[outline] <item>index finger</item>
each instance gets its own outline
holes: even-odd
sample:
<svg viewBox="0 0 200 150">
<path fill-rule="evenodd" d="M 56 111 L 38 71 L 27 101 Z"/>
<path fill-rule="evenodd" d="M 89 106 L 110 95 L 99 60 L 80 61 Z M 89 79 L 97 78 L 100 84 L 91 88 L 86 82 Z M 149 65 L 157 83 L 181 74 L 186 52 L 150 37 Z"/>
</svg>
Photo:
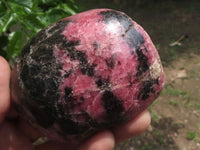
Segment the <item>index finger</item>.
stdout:
<svg viewBox="0 0 200 150">
<path fill-rule="evenodd" d="M 150 113 L 146 110 L 145 110 L 136 117 L 127 122 L 112 129 L 113 133 L 115 137 L 116 143 L 119 143 L 128 139 L 129 138 L 133 137 L 145 131 L 148 127 L 150 125 L 151 119 Z"/>
<path fill-rule="evenodd" d="M 10 90 L 9 86 L 10 80 L 10 68 L 8 63 L 4 58 L 0 56 L 0 122 L 2 121 L 6 113 L 9 109 L 10 105 Z"/>
</svg>

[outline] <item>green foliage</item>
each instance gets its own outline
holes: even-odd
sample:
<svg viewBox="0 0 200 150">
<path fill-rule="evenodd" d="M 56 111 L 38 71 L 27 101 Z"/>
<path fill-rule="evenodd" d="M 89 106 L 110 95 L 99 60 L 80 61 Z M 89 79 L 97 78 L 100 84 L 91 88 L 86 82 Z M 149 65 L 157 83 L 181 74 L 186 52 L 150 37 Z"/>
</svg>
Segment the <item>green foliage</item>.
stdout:
<svg viewBox="0 0 200 150">
<path fill-rule="evenodd" d="M 185 91 L 181 91 L 181 90 L 176 88 L 172 88 L 171 86 L 166 84 L 161 94 L 163 95 L 178 96 L 182 96 L 180 97 L 185 98 L 187 94 L 187 92 Z"/>
<path fill-rule="evenodd" d="M 1 0 L 0 3 L 0 54 L 8 60 L 15 58 L 21 50 L 25 42 L 35 35 L 38 31 L 52 23 L 57 21 L 68 16 L 76 14 L 77 7 L 74 2 L 74 0 L 11 0 L 7 1 L 5 0 Z"/>
<path fill-rule="evenodd" d="M 198 133 L 194 132 L 191 131 L 187 133 L 187 138 L 188 140 L 192 140 L 198 135 L 196 134 Z"/>
<path fill-rule="evenodd" d="M 16 57 L 19 52 L 21 51 L 23 43 L 23 32 L 21 31 L 17 31 L 15 32 L 11 32 L 8 37 L 9 42 L 7 46 L 7 56 L 8 58 L 12 58 Z"/>
<path fill-rule="evenodd" d="M 153 113 L 155 112 L 151 113 L 151 115 L 152 119 L 157 120 L 158 120 L 162 117 L 157 113 Z"/>
<path fill-rule="evenodd" d="M 169 105 L 170 104 L 174 106 L 178 106 L 179 102 L 173 99 L 170 99 L 169 101 Z"/>
</svg>

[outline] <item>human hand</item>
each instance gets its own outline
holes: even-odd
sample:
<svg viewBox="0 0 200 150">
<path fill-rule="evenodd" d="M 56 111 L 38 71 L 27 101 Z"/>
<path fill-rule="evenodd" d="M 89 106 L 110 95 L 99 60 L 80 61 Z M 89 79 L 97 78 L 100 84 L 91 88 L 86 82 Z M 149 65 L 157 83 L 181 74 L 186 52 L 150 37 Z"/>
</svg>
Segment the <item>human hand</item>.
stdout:
<svg viewBox="0 0 200 150">
<path fill-rule="evenodd" d="M 0 140 L 0 149 L 3 150 L 77 150 L 110 150 L 114 149 L 114 145 L 139 134 L 146 130 L 150 123 L 150 113 L 146 110 L 139 115 L 135 118 L 125 123 L 114 128 L 102 131 L 97 133 L 93 136 L 79 145 L 74 145 L 71 143 L 61 143 L 53 141 L 50 141 L 35 147 L 31 144 L 40 137 L 43 135 L 40 133 L 18 117 L 15 113 L 13 108 L 11 107 L 9 81 L 10 83 L 10 68 L 7 62 L 4 58 L 0 56 Z"/>
</svg>

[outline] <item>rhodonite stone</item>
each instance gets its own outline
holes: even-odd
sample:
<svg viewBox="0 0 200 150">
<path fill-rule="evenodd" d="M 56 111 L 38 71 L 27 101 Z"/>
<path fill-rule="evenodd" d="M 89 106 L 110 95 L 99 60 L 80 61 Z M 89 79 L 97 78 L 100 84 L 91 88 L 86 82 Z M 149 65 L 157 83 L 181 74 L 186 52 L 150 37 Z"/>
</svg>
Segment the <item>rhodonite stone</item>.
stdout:
<svg viewBox="0 0 200 150">
<path fill-rule="evenodd" d="M 118 11 L 107 9 L 95 9 L 78 14 L 61 20 L 47 27 L 34 36 L 23 49 L 12 72 L 11 87 L 11 95 L 16 108 L 21 116 L 47 136 L 53 139 L 61 141 L 81 141 L 88 137 L 97 131 L 118 125 L 134 117 L 149 106 L 159 95 L 164 85 L 164 75 L 159 56 L 150 38 L 141 26 L 140 26 L 124 13 Z"/>
</svg>

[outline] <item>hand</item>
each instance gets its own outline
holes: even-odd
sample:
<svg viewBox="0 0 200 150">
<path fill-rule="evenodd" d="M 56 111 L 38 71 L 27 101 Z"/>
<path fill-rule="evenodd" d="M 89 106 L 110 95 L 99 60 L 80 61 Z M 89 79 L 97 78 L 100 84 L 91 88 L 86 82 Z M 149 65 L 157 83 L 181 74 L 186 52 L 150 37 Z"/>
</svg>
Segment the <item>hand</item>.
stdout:
<svg viewBox="0 0 200 150">
<path fill-rule="evenodd" d="M 105 130 L 98 133 L 93 136 L 86 141 L 79 145 L 73 145 L 69 143 L 60 143 L 53 141 L 49 141 L 41 145 L 33 147 L 32 143 L 37 139 L 43 135 L 30 126 L 24 121 L 18 118 L 18 116 L 14 113 L 14 109 L 12 107 L 11 109 L 9 84 L 10 78 L 10 68 L 7 62 L 4 58 L 0 56 L 0 140 L 0 146 L 1 150 L 59 150 L 75 150 L 73 149 L 82 150 L 110 150 L 114 149 L 114 145 L 139 134 L 146 130 L 150 123 L 150 113 L 146 110 L 139 115 L 135 118 L 124 124 L 116 127 L 109 130 Z"/>
</svg>

